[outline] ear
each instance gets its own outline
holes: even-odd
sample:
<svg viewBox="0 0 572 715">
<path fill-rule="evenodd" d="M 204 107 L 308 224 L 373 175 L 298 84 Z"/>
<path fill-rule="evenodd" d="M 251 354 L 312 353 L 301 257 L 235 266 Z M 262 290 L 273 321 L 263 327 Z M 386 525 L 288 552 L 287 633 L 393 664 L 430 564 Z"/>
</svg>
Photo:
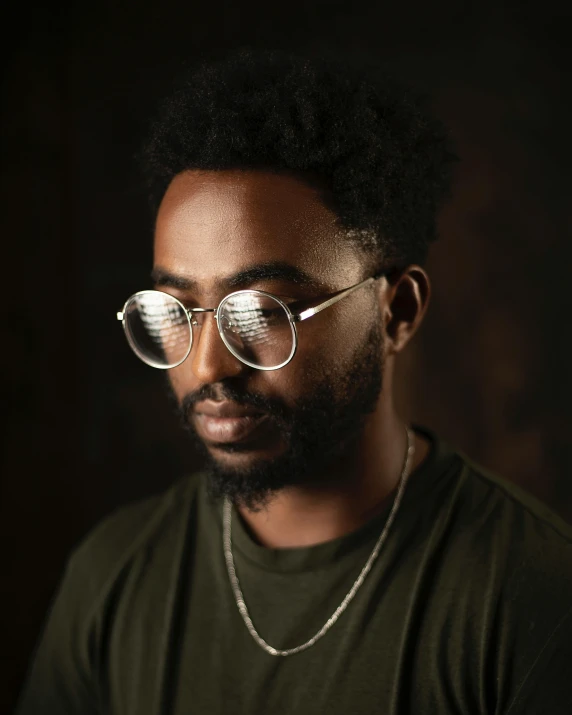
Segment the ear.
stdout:
<svg viewBox="0 0 572 715">
<path fill-rule="evenodd" d="M 384 282 L 385 289 L 382 293 L 382 303 L 381 307 L 384 318 L 388 354 L 396 354 L 402 351 L 409 342 L 421 324 L 427 309 L 431 292 L 430 280 L 424 269 L 416 265 L 412 265 L 394 274 L 389 274 Z"/>
</svg>

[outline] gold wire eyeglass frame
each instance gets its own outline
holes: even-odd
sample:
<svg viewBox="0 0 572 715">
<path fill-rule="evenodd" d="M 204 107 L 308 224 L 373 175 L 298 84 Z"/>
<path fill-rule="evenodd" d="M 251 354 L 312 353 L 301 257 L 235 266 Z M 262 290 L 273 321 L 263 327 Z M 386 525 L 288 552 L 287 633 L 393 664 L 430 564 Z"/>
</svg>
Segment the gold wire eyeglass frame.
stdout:
<svg viewBox="0 0 572 715">
<path fill-rule="evenodd" d="M 137 356 L 144 362 L 152 367 L 160 369 L 171 369 L 180 365 L 186 360 L 192 350 L 193 340 L 193 325 L 198 325 L 192 314 L 197 313 L 213 313 L 221 339 L 231 354 L 243 363 L 258 370 L 271 371 L 282 368 L 290 362 L 296 353 L 298 345 L 297 323 L 312 317 L 362 287 L 371 284 L 388 273 L 383 271 L 343 290 L 336 295 L 315 306 L 299 312 L 293 312 L 287 303 L 278 296 L 265 291 L 254 289 L 247 289 L 235 291 L 224 297 L 220 302 L 217 308 L 188 308 L 179 300 L 170 294 L 154 290 L 146 290 L 140 291 L 130 296 L 125 303 L 122 310 L 117 312 L 117 320 L 122 322 L 125 335 L 130 346 Z M 219 314 L 226 301 L 238 295 L 245 294 L 261 295 L 273 299 L 282 306 L 288 316 L 292 337 L 292 349 L 287 359 L 277 366 L 267 367 L 256 365 L 238 354 L 227 340 L 219 323 Z M 174 364 L 166 365 L 154 364 L 142 359 L 138 350 L 134 344 L 127 328 L 127 307 L 136 297 L 147 293 L 163 293 L 178 304 L 186 316 L 189 326 L 190 337 L 189 346 L 185 355 L 181 360 Z M 310 302 L 306 301 L 296 301 L 290 305 Z"/>
</svg>

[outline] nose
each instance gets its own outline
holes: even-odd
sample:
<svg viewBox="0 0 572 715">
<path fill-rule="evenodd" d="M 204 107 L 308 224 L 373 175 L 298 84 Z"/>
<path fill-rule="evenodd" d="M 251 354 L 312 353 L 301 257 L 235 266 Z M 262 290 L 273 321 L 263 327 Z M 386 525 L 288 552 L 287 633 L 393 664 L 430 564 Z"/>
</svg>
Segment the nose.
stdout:
<svg viewBox="0 0 572 715">
<path fill-rule="evenodd" d="M 193 343 L 189 357 L 194 375 L 202 384 L 214 383 L 229 377 L 235 377 L 249 368 L 249 367 L 237 359 L 227 348 L 220 336 L 214 315 L 210 313 L 201 317 L 193 327 Z"/>
</svg>

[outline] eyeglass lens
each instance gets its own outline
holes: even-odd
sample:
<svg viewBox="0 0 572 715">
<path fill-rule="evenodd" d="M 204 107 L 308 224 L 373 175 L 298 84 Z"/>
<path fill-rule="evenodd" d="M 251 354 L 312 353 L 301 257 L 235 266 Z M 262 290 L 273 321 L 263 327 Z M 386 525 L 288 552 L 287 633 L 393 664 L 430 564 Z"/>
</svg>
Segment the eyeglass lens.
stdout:
<svg viewBox="0 0 572 715">
<path fill-rule="evenodd" d="M 218 314 L 219 332 L 228 349 L 240 360 L 253 367 L 274 368 L 281 366 L 288 361 L 293 353 L 295 334 L 286 309 L 276 299 L 251 291 L 245 291 L 229 297 L 221 304 Z M 159 291 L 144 291 L 130 298 L 124 311 L 126 335 L 130 345 L 139 358 L 151 366 L 162 368 L 174 367 L 182 362 L 190 351 L 192 340 L 191 328 L 186 312 L 177 299 Z"/>
<path fill-rule="evenodd" d="M 229 349 L 235 356 L 247 363 L 256 367 L 278 367 L 290 358 L 294 345 L 294 330 L 290 322 L 288 313 L 282 305 L 273 298 L 252 292 L 245 292 L 227 298 L 220 307 L 218 321 L 222 338 Z"/>
<path fill-rule="evenodd" d="M 158 291 L 145 291 L 130 297 L 125 310 L 125 330 L 129 344 L 138 357 L 153 367 L 166 368 L 180 363 L 187 356 L 191 346 L 191 330 L 186 313 L 182 305 L 173 297 Z"/>
</svg>

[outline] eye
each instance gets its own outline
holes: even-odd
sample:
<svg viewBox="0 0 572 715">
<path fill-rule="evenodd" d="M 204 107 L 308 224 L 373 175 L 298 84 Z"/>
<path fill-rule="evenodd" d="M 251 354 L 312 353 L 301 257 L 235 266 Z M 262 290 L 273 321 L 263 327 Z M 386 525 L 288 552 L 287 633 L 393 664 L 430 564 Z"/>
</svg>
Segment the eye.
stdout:
<svg viewBox="0 0 572 715">
<path fill-rule="evenodd" d="M 188 294 L 182 295 L 175 290 L 171 290 L 163 288 L 154 288 L 175 298 L 181 303 L 189 310 L 199 307 L 199 304 L 190 296 Z"/>
<path fill-rule="evenodd" d="M 309 307 L 310 307 L 320 299 L 316 298 L 296 299 L 289 298 L 291 299 L 283 299 L 287 305 L 291 312 L 295 313 L 300 312 Z"/>
</svg>

